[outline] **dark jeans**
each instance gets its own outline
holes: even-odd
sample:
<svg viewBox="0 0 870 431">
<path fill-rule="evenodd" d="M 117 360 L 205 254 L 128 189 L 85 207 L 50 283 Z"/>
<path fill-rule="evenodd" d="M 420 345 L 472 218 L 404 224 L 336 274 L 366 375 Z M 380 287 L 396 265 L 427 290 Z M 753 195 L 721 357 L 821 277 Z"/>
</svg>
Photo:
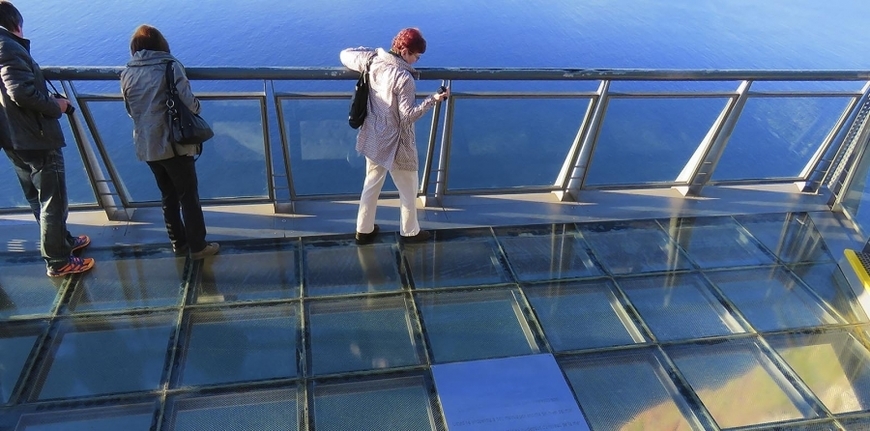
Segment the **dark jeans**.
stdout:
<svg viewBox="0 0 870 431">
<path fill-rule="evenodd" d="M 194 158 L 189 156 L 180 156 L 164 160 L 147 162 L 156 179 L 157 184 L 162 196 L 162 206 L 165 223 L 172 247 L 177 250 L 189 245 L 191 251 L 198 252 L 206 247 L 206 231 L 203 214 L 198 193 L 198 184 Z"/>
<path fill-rule="evenodd" d="M 58 269 L 68 263 L 73 239 L 66 226 L 68 211 L 68 199 L 65 180 L 64 158 L 61 150 L 14 150 L 6 149 L 5 153 L 12 163 L 14 167 L 24 194 L 40 227 L 41 254 L 49 268 Z"/>
</svg>

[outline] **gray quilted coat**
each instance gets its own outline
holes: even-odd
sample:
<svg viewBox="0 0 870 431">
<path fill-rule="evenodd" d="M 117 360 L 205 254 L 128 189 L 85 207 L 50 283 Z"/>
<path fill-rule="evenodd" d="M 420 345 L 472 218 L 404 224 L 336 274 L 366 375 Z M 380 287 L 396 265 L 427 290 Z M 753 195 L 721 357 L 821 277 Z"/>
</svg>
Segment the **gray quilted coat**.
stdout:
<svg viewBox="0 0 870 431">
<path fill-rule="evenodd" d="M 188 145 L 175 145 L 175 153 L 170 143 L 167 119 L 165 70 L 167 61 L 174 60 L 173 68 L 180 99 L 195 113 L 200 113 L 200 101 L 194 96 L 182 65 L 171 54 L 160 51 L 140 50 L 134 54 L 121 74 L 121 88 L 127 112 L 134 122 L 133 139 L 138 159 L 142 161 L 155 161 L 169 159 L 177 154 L 192 156 L 196 154 L 196 146 Z"/>
</svg>

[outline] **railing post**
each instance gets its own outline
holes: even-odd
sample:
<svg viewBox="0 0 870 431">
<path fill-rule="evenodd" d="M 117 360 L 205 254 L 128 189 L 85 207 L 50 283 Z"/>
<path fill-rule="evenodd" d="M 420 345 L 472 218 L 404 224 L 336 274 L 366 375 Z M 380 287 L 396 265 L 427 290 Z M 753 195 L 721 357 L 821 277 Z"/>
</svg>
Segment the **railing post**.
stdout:
<svg viewBox="0 0 870 431">
<path fill-rule="evenodd" d="M 582 127 L 576 138 L 571 151 L 575 160 L 570 175 L 567 179 L 567 184 L 561 192 L 556 192 L 561 201 L 577 201 L 579 197 L 579 191 L 583 188 L 594 148 L 607 106 L 609 89 L 611 84 L 610 80 L 602 80 L 596 93 L 597 97 L 591 109 L 591 116 L 586 122 L 585 132 Z"/>
<path fill-rule="evenodd" d="M 447 189 L 447 182 L 450 152 L 452 139 L 452 131 L 454 111 L 454 96 L 451 94 L 448 99 L 443 101 L 445 105 L 445 117 L 442 135 L 441 151 L 439 157 L 439 164 L 436 178 L 434 202 L 437 206 L 444 206 L 444 199 Z M 427 206 L 432 206 L 427 202 Z"/>
<path fill-rule="evenodd" d="M 796 183 L 801 192 L 815 193 L 819 192 L 824 181 L 825 176 L 831 168 L 838 155 L 842 154 L 850 137 L 854 136 L 852 129 L 860 125 L 862 115 L 867 115 L 868 94 L 870 94 L 870 81 L 863 87 L 861 96 L 853 98 L 844 110 L 837 122 L 816 152 L 799 175 L 806 180 Z M 845 129 L 847 123 L 851 125 Z M 825 157 L 830 154 L 829 158 Z"/>
<path fill-rule="evenodd" d="M 280 175 L 275 173 L 273 169 L 275 163 L 271 151 L 267 152 L 268 164 L 271 174 L 269 177 L 270 194 L 273 201 L 273 208 L 276 213 L 285 214 L 290 214 L 295 213 L 295 192 L 292 177 L 290 162 L 290 151 L 285 122 L 283 107 L 280 99 L 274 89 L 274 81 L 270 80 L 263 90 L 270 94 L 275 108 L 278 125 L 279 141 L 281 146 L 282 162 L 286 183 L 287 193 L 287 202 L 281 202 L 277 192 L 279 179 Z M 271 145 L 268 134 L 266 134 L 266 145 L 267 149 L 271 149 Z M 268 133 L 267 127 L 263 133 Z"/>
<path fill-rule="evenodd" d="M 420 187 L 421 200 L 424 206 L 433 206 L 432 203 L 437 203 L 435 199 L 429 199 L 429 185 L 435 148 L 437 133 L 437 128 L 439 121 L 441 106 L 441 102 L 438 102 L 433 109 L 433 116 L 430 128 L 430 131 L 427 143 L 427 152 L 423 168 L 423 172 Z M 450 80 L 443 80 L 441 86 L 450 87 Z"/>
<path fill-rule="evenodd" d="M 118 188 L 114 181 L 107 179 L 100 165 L 99 158 L 86 139 L 85 127 L 79 115 L 69 115 L 72 133 L 81 153 L 81 157 L 99 205 L 105 212 L 109 220 L 118 221 L 130 221 L 133 212 L 125 207 L 123 199 L 117 192 Z M 78 97 L 73 85 L 64 81 L 60 81 L 65 93 L 71 101 L 75 101 L 76 107 L 81 116 L 88 116 L 90 111 L 84 110 L 78 101 Z M 111 191 L 114 187 L 116 192 Z M 91 136 L 96 136 L 93 132 Z"/>
<path fill-rule="evenodd" d="M 689 161 L 678 176 L 676 181 L 687 185 L 673 187 L 686 196 L 698 196 L 706 183 L 710 180 L 723 154 L 728 141 L 745 106 L 752 81 L 746 80 L 741 83 L 737 91 L 737 98 L 732 100 L 723 110 Z"/>
</svg>

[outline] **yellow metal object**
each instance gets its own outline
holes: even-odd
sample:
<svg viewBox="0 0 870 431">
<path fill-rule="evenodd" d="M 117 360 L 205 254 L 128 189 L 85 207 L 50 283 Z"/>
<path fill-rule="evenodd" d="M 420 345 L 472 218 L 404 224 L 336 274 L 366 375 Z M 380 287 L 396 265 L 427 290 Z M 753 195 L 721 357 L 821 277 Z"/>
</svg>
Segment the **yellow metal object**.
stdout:
<svg viewBox="0 0 870 431">
<path fill-rule="evenodd" d="M 846 249 L 844 252 L 845 257 L 849 263 L 851 267 L 864 289 L 870 289 L 870 269 L 870 254 L 862 253 L 850 249 Z"/>
</svg>

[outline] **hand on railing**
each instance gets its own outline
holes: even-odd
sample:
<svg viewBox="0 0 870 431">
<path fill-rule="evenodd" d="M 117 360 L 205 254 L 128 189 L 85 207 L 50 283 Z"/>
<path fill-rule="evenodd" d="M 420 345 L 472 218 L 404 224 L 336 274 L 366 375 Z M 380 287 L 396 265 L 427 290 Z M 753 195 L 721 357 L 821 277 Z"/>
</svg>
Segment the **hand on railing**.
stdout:
<svg viewBox="0 0 870 431">
<path fill-rule="evenodd" d="M 444 100 L 449 97 L 450 91 L 446 86 L 441 86 L 437 91 L 433 98 L 437 101 L 439 101 Z"/>
</svg>

